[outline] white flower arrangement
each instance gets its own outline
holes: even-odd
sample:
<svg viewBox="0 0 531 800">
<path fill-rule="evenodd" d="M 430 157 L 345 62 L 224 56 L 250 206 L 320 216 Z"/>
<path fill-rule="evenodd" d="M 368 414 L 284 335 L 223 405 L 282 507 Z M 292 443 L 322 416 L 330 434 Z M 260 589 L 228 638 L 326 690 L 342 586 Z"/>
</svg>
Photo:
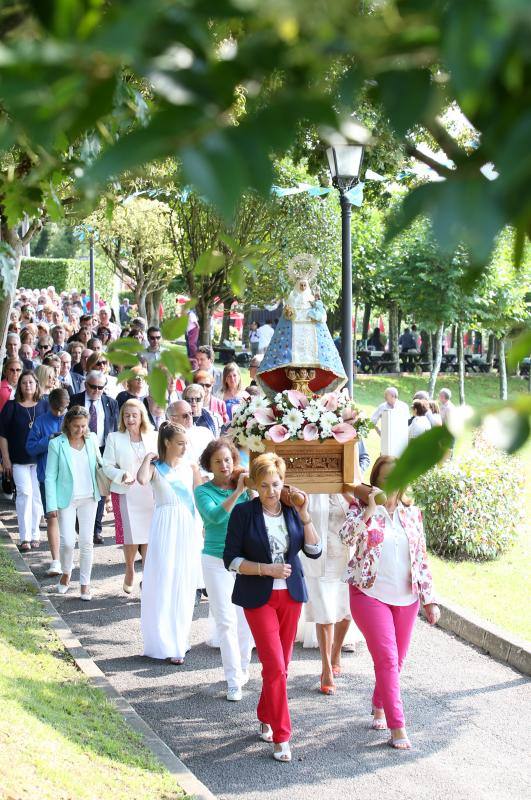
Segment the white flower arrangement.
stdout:
<svg viewBox="0 0 531 800">
<path fill-rule="evenodd" d="M 244 400 L 234 409 L 231 427 L 231 433 L 236 444 L 241 447 L 256 452 L 263 452 L 265 448 L 264 441 L 269 440 L 278 443 L 288 440 L 321 441 L 332 437 L 341 444 L 367 435 L 374 426 L 370 419 L 353 403 L 345 393 L 335 392 L 319 396 L 315 395 L 308 397 L 294 390 L 287 390 L 274 396 L 273 400 L 261 397 Z"/>
</svg>

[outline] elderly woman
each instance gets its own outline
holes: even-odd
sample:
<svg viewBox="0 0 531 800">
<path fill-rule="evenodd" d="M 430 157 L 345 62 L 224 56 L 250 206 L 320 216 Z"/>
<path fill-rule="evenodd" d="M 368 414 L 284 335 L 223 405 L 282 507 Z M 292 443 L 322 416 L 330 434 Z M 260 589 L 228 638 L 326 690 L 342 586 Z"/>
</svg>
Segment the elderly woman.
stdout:
<svg viewBox="0 0 531 800">
<path fill-rule="evenodd" d="M 138 401 L 129 399 L 122 406 L 119 413 L 118 430 L 108 435 L 103 456 L 103 470 L 111 482 L 111 495 L 115 519 L 116 544 L 124 544 L 125 574 L 122 591 L 130 595 L 134 584 L 134 565 L 136 554 L 140 552 L 143 563 L 146 555 L 150 527 L 153 514 L 153 496 L 150 486 L 139 485 L 136 476 L 147 452 L 156 451 L 157 437 L 149 421 L 144 405 Z"/>
<path fill-rule="evenodd" d="M 416 438 L 431 429 L 430 419 L 429 418 L 430 410 L 429 401 L 424 399 L 415 399 L 412 404 L 412 410 L 413 416 L 408 428 L 408 436 L 409 440 Z"/>
<path fill-rule="evenodd" d="M 140 366 L 134 366 L 131 371 L 135 374 L 128 379 L 127 378 L 125 390 L 119 392 L 116 398 L 119 408 L 120 408 L 127 399 L 136 399 L 141 401 L 147 396 L 147 388 L 145 380 L 147 376 L 147 370 Z"/>
<path fill-rule="evenodd" d="M 420 602 L 431 625 L 439 620 L 440 612 L 434 598 L 432 579 L 427 563 L 426 546 L 420 510 L 401 492 L 394 492 L 388 495 L 384 504 L 378 506 L 375 499 L 394 466 L 396 459 L 388 455 L 376 459 L 370 475 L 370 482 L 373 487 L 367 507 L 354 500 L 345 523 L 339 532 L 342 541 L 353 548 L 354 555 L 348 565 L 346 580 L 349 584 L 351 614 L 364 636 L 373 661 L 376 681 L 372 699 L 373 729 L 382 730 L 388 727 L 391 731 L 390 746 L 400 750 L 410 749 L 411 745 L 406 733 L 399 681 L 399 675 L 407 654 Z"/>
<path fill-rule="evenodd" d="M 239 453 L 230 440 L 222 438 L 209 443 L 201 455 L 200 464 L 205 473 L 212 473 L 213 479 L 195 488 L 196 506 L 203 520 L 205 532 L 202 559 L 203 575 L 210 606 L 216 625 L 227 688 L 226 700 L 237 701 L 242 699 L 242 688 L 249 680 L 248 670 L 252 648 L 252 637 L 242 608 L 232 604 L 231 596 L 234 588 L 235 575 L 224 568 L 223 556 L 230 514 L 235 506 L 248 500 L 245 482 L 246 473 L 242 471 L 235 486 L 232 478 L 233 470 L 239 463 Z"/>
<path fill-rule="evenodd" d="M 287 694 L 287 675 L 302 605 L 308 598 L 299 552 L 303 550 L 307 556 L 317 558 L 321 555 L 321 545 L 308 511 L 308 496 L 298 511 L 283 504 L 280 499 L 286 470 L 285 461 L 275 454 L 267 453 L 256 457 L 251 465 L 250 482 L 259 495 L 254 500 L 236 505 L 230 516 L 223 558 L 226 568 L 237 573 L 232 599 L 233 603 L 244 608 L 244 613 L 254 638 L 262 668 L 263 686 L 257 710 L 261 739 L 274 743 L 273 757 L 278 761 L 287 762 L 291 760 L 290 746 L 291 726 Z"/>
<path fill-rule="evenodd" d="M 0 448 L 4 472 L 8 477 L 12 476 L 17 489 L 16 500 L 16 509 L 21 546 L 20 551 L 26 552 L 33 548 L 38 550 L 40 538 L 39 526 L 42 513 L 42 507 L 37 474 L 36 459 L 29 454 L 26 448 L 27 437 L 37 418 L 48 410 L 48 401 L 41 398 L 40 388 L 33 372 L 24 370 L 20 375 L 14 399 L 7 402 L 0 414 Z"/>
<path fill-rule="evenodd" d="M 214 438 L 218 438 L 220 431 L 220 426 L 218 422 L 211 413 L 204 408 L 205 390 L 199 385 L 194 383 L 187 386 L 183 392 L 182 399 L 189 403 L 192 410 L 193 424 L 198 427 L 204 427 L 211 431 Z"/>
<path fill-rule="evenodd" d="M 96 467 L 100 457 L 96 434 L 89 432 L 89 415 L 87 410 L 80 406 L 74 406 L 66 412 L 63 422 L 61 435 L 50 441 L 45 474 L 45 493 L 48 516 L 57 516 L 59 521 L 61 577 L 56 589 L 59 594 L 64 594 L 69 590 L 76 539 L 76 519 L 79 527 L 80 591 L 80 600 L 91 601 L 90 583 L 93 557 L 93 532 L 98 502 L 100 497 L 96 479 Z"/>
</svg>

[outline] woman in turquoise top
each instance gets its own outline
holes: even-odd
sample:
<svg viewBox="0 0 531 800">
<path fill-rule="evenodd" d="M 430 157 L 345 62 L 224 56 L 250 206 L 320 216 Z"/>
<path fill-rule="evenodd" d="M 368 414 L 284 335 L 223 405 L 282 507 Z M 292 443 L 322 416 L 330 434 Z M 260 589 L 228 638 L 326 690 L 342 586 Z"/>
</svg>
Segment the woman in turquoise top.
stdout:
<svg viewBox="0 0 531 800">
<path fill-rule="evenodd" d="M 226 698 L 230 701 L 237 701 L 242 699 L 242 688 L 249 680 L 248 670 L 253 644 L 253 640 L 242 608 L 233 605 L 231 598 L 236 574 L 224 569 L 223 554 L 229 518 L 232 510 L 237 504 L 249 500 L 244 482 L 247 472 L 241 472 L 235 489 L 231 479 L 234 469 L 239 463 L 239 453 L 230 440 L 222 438 L 209 443 L 199 460 L 202 469 L 213 474 L 212 480 L 195 488 L 196 506 L 203 520 L 205 531 L 205 539 L 202 558 L 203 574 L 211 610 L 215 620 L 219 637 L 222 662 L 228 687 Z"/>
</svg>

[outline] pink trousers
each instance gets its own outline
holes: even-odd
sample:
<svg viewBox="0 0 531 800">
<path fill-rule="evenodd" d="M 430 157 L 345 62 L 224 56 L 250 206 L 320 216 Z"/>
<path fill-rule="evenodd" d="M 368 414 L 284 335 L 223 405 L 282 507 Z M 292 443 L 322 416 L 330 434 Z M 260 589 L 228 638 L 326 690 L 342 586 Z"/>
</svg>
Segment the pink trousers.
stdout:
<svg viewBox="0 0 531 800">
<path fill-rule="evenodd" d="M 419 600 L 408 606 L 394 606 L 382 602 L 361 592 L 357 587 L 350 585 L 350 606 L 353 619 L 365 638 L 370 653 L 373 660 L 376 680 L 372 703 L 375 709 L 384 709 L 387 724 L 390 729 L 404 728 L 404 714 L 400 692 L 399 675 L 407 653 L 419 607 Z"/>
</svg>

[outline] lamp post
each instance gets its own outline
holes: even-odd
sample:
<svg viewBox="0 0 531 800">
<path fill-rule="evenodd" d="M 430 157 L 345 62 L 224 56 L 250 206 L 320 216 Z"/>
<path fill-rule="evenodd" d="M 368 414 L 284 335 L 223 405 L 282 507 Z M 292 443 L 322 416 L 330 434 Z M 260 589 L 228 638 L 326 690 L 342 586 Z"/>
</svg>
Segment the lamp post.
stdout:
<svg viewBox="0 0 531 800">
<path fill-rule="evenodd" d="M 91 308 L 91 312 L 93 316 L 96 312 L 95 305 L 95 276 L 94 253 L 94 234 L 92 231 L 89 235 L 89 289 Z"/>
<path fill-rule="evenodd" d="M 352 268 L 351 245 L 351 216 L 352 206 L 349 196 L 350 190 L 358 183 L 364 152 L 364 144 L 342 144 L 327 148 L 326 152 L 333 185 L 339 190 L 340 197 L 342 224 L 342 324 L 341 329 L 342 359 L 347 378 L 347 388 L 351 398 L 353 391 L 353 359 L 352 336 Z"/>
</svg>

